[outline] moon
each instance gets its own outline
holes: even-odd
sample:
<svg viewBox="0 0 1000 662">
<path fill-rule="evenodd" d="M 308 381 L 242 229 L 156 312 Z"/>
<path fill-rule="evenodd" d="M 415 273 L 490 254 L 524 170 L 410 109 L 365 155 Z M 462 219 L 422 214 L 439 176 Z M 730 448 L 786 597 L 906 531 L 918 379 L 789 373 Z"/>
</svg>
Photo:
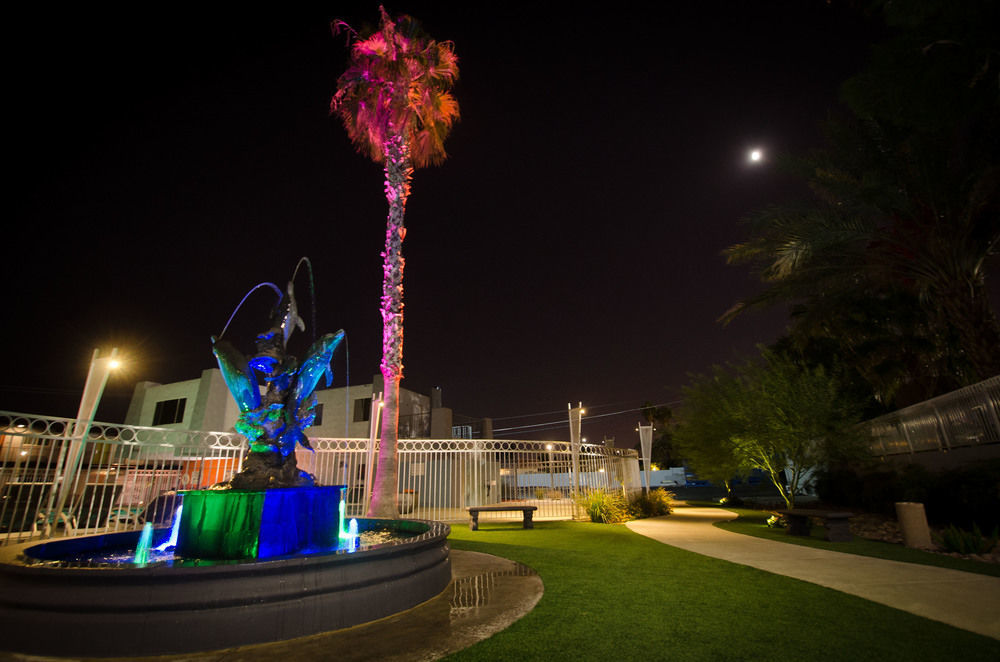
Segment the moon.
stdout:
<svg viewBox="0 0 1000 662">
<path fill-rule="evenodd" d="M 763 153 L 761 149 L 756 148 L 751 150 L 748 154 L 748 160 L 752 163 L 758 163 L 762 161 L 763 157 Z"/>
</svg>

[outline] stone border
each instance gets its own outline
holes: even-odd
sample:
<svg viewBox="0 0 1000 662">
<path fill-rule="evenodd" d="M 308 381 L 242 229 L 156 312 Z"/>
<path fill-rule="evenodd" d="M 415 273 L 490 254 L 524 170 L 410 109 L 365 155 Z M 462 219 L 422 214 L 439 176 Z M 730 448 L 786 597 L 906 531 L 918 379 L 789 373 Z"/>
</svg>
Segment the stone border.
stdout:
<svg viewBox="0 0 1000 662">
<path fill-rule="evenodd" d="M 441 593 L 451 582 L 450 548 L 447 542 L 450 526 L 428 521 L 430 531 L 414 539 L 358 552 L 288 557 L 250 562 L 175 568 L 165 566 L 119 569 L 49 567 L 11 558 L 32 544 L 5 549 L 0 567 L 0 620 L 6 629 L 2 648 L 27 654 L 102 657 L 187 653 L 261 642 L 281 641 L 369 622 L 415 606 Z"/>
</svg>

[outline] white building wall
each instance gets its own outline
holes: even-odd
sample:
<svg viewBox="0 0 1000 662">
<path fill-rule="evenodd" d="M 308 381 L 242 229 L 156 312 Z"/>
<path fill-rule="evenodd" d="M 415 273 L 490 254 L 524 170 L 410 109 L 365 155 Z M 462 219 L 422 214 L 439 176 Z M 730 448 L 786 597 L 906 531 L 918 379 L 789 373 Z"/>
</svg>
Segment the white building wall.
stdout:
<svg viewBox="0 0 1000 662">
<path fill-rule="evenodd" d="M 233 430 L 240 412 L 224 381 L 220 369 L 206 369 L 200 378 L 167 384 L 140 382 L 136 384 L 125 421 L 129 425 L 152 426 L 157 403 L 177 399 L 185 399 L 183 421 L 162 427 L 182 429 L 226 432 Z M 373 384 L 363 384 L 315 391 L 317 403 L 323 405 L 322 422 L 307 429 L 306 434 L 311 437 L 340 438 L 368 438 L 370 431 L 370 420 L 355 420 L 359 400 L 372 399 Z M 400 438 L 426 438 L 430 433 L 431 397 L 400 388 Z"/>
<path fill-rule="evenodd" d="M 359 400 L 372 398 L 372 384 L 363 385 L 351 386 L 347 389 L 343 387 L 316 391 L 317 403 L 323 405 L 323 418 L 321 424 L 312 426 L 305 431 L 308 437 L 340 438 L 345 436 L 349 438 L 368 438 L 370 431 L 370 420 L 355 421 L 355 411 Z M 345 395 L 348 391 L 347 404 L 345 410 Z M 345 416 L 347 421 L 346 436 L 345 433 Z"/>
<path fill-rule="evenodd" d="M 170 384 L 157 384 L 150 382 L 142 382 L 136 386 L 126 419 L 125 424 L 144 426 L 152 426 L 157 403 L 168 400 L 185 399 L 183 418 L 181 422 L 160 426 L 177 429 L 196 429 L 191 426 L 194 419 L 201 379 L 194 379 Z"/>
</svg>

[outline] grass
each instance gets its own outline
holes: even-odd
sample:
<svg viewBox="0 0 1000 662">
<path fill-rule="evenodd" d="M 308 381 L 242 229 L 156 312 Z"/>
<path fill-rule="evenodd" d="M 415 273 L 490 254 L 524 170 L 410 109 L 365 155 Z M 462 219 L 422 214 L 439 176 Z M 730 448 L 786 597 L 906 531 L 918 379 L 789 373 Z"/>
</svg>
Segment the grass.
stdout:
<svg viewBox="0 0 1000 662">
<path fill-rule="evenodd" d="M 539 572 L 546 591 L 534 610 L 502 632 L 446 659 L 457 661 L 478 660 L 726 660 L 731 659 L 880 660 L 1000 659 L 999 641 L 812 584 L 684 551 L 632 533 L 624 526 L 578 522 L 539 522 L 533 530 L 523 530 L 519 524 L 494 524 L 473 533 L 464 525 L 452 525 L 452 548 L 485 552 L 524 563 Z"/>
<path fill-rule="evenodd" d="M 826 530 L 821 526 L 813 526 L 810 536 L 789 536 L 784 528 L 768 528 L 765 523 L 771 513 L 766 511 L 728 507 L 724 509 L 737 513 L 739 518 L 731 521 L 715 523 L 715 526 L 729 531 L 776 541 L 877 558 L 946 568 L 987 575 L 1000 577 L 1000 564 L 987 563 L 957 558 L 923 551 L 906 547 L 902 545 L 864 539 L 856 537 L 850 542 L 830 542 L 825 540 Z"/>
</svg>

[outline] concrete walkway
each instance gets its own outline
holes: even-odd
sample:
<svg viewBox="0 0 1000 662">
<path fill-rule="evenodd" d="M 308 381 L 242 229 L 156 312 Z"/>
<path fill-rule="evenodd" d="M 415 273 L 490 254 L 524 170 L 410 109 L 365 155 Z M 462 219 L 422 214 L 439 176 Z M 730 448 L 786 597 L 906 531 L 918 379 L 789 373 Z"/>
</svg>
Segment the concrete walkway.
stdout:
<svg viewBox="0 0 1000 662">
<path fill-rule="evenodd" d="M 682 508 L 669 516 L 629 522 L 627 527 L 637 533 L 675 547 L 817 584 L 1000 640 L 1000 578 L 935 567 L 872 558 L 768 540 L 726 531 L 711 524 L 736 518 L 737 514 L 718 508 Z"/>
</svg>

